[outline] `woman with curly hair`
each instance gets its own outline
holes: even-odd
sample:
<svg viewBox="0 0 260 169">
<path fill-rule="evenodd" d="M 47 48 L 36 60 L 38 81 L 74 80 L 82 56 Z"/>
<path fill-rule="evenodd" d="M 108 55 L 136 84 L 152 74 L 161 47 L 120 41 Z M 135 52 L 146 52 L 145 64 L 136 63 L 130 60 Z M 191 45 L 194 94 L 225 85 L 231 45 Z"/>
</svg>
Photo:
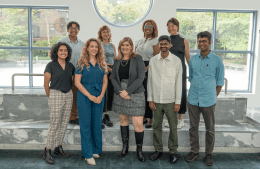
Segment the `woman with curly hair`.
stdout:
<svg viewBox="0 0 260 169">
<path fill-rule="evenodd" d="M 135 134 L 136 144 L 137 145 L 136 150 L 138 159 L 142 162 L 144 162 L 145 158 L 143 155 L 142 148 L 144 135 L 143 122 L 143 118 L 145 111 L 145 98 L 144 91 L 143 82 L 145 75 L 145 66 L 142 57 L 133 52 L 133 43 L 130 37 L 125 37 L 119 42 L 118 49 L 119 55 L 117 56 L 113 66 L 111 80 L 114 87 L 114 97 L 112 110 L 119 114 L 120 120 L 120 127 L 123 146 L 122 150 L 119 154 L 120 157 L 124 157 L 128 153 L 129 141 L 129 116 L 131 116 L 133 122 Z"/>
<path fill-rule="evenodd" d="M 48 63 L 45 69 L 44 74 L 44 86 L 46 94 L 48 98 L 48 102 L 50 114 L 50 125 L 48 130 L 46 148 L 45 148 L 43 157 L 47 164 L 55 164 L 51 155 L 51 148 L 55 147 L 54 154 L 60 155 L 64 157 L 70 156 L 62 150 L 62 144 L 65 134 L 71 110 L 73 98 L 72 90 L 75 67 L 70 62 L 72 50 L 68 44 L 60 42 L 52 46 L 51 53 L 51 57 L 52 61 Z M 49 87 L 50 81 L 51 83 Z"/>
<path fill-rule="evenodd" d="M 157 25 L 154 20 L 147 20 L 143 22 L 142 28 L 143 34 L 144 32 L 144 37 L 136 42 L 136 52 L 141 55 L 144 61 L 144 63 L 146 67 L 146 71 L 145 78 L 143 82 L 144 88 L 145 88 L 146 108 L 144 118 L 144 122 L 142 123 L 147 123 L 145 126 L 147 128 L 151 128 L 153 123 L 153 113 L 149 106 L 149 102 L 147 102 L 147 82 L 148 74 L 149 62 L 152 57 L 160 53 L 160 51 L 158 43 L 158 30 Z M 147 119 L 148 118 L 150 119 L 148 123 Z"/>
<path fill-rule="evenodd" d="M 107 67 L 105 62 L 105 58 L 103 52 L 103 48 L 100 41 L 91 37 L 85 44 L 82 50 L 81 57 L 78 61 L 75 73 L 75 85 L 79 90 L 77 94 L 77 100 L 79 121 L 81 138 L 82 155 L 85 159 L 90 165 L 96 165 L 94 158 L 99 158 L 99 154 L 102 153 L 102 131 L 101 127 L 104 102 L 104 95 L 106 91 L 108 81 L 107 80 Z"/>
<path fill-rule="evenodd" d="M 111 42 L 111 32 L 110 28 L 106 25 L 104 25 L 100 27 L 98 33 L 98 38 L 102 43 L 102 45 L 104 49 L 105 59 L 107 66 L 109 74 L 108 75 L 108 85 L 106 93 L 105 101 L 103 110 L 104 114 L 102 121 L 103 124 L 109 127 L 111 127 L 113 126 L 113 122 L 110 120 L 109 113 L 112 109 L 113 96 L 114 92 L 114 88 L 111 82 L 111 77 L 112 67 L 114 62 L 114 58 L 116 55 L 116 51 L 115 47 Z M 105 126 L 102 126 L 102 128 L 105 128 Z"/>
</svg>

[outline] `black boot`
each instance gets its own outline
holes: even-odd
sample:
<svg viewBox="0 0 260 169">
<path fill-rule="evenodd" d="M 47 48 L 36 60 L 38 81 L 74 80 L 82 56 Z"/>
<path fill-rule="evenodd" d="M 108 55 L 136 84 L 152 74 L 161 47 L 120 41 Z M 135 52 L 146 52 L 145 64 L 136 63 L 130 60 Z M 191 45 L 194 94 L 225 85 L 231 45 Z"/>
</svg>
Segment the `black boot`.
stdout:
<svg viewBox="0 0 260 169">
<path fill-rule="evenodd" d="M 52 159 L 51 153 L 51 149 L 47 150 L 46 149 L 45 147 L 43 158 L 46 162 L 46 163 L 50 164 L 54 164 L 53 157 Z"/>
<path fill-rule="evenodd" d="M 129 141 L 129 126 L 120 126 L 121 134 L 123 145 L 122 151 L 118 154 L 120 156 L 118 157 L 123 157 L 128 153 Z"/>
<path fill-rule="evenodd" d="M 69 154 L 64 152 L 62 146 L 61 145 L 57 147 L 55 147 L 54 152 L 54 154 L 63 156 L 64 157 L 69 157 Z"/>
<path fill-rule="evenodd" d="M 143 156 L 142 147 L 143 143 L 144 131 L 142 132 L 135 132 L 136 146 L 137 146 L 136 149 L 138 159 L 142 162 L 145 162 L 145 157 Z"/>
<path fill-rule="evenodd" d="M 113 125 L 113 123 L 110 119 L 109 115 L 108 114 L 104 114 L 104 116 L 102 120 L 102 123 L 109 127 L 112 127 Z"/>
</svg>

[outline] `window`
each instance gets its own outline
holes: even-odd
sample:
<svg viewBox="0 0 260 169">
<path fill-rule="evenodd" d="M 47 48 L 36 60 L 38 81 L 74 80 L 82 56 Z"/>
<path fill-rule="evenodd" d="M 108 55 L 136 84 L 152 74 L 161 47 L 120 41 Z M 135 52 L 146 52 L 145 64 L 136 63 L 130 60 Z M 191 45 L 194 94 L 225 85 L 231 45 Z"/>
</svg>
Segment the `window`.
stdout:
<svg viewBox="0 0 260 169">
<path fill-rule="evenodd" d="M 225 76 L 228 81 L 228 91 L 243 92 L 252 92 L 252 76 L 255 46 L 256 19 L 257 13 L 256 11 L 238 11 L 204 10 L 188 10 L 182 9 L 177 11 L 177 18 L 180 23 L 180 35 L 188 40 L 190 45 L 190 49 L 191 53 L 199 53 L 197 45 L 197 33 L 204 31 L 208 31 L 212 33 L 212 40 L 211 51 L 221 57 L 223 61 L 225 68 Z"/>
<path fill-rule="evenodd" d="M 56 43 L 57 40 L 65 36 L 67 32 L 66 27 L 68 20 L 68 7 L 24 7 L 0 6 L 0 10 L 2 13 L 2 17 L 0 20 L 0 79 L 1 77 L 0 87 L 11 87 L 11 76 L 15 73 L 36 73 L 43 74 L 45 66 L 51 60 L 49 56 L 51 46 Z M 16 86 L 30 87 L 43 86 L 43 77 L 28 77 L 15 77 Z"/>
<path fill-rule="evenodd" d="M 50 32 L 52 35 L 55 34 L 55 28 L 54 27 L 50 27 Z"/>
<path fill-rule="evenodd" d="M 93 0 L 93 3 L 96 11 L 99 16 L 106 22 L 111 25 L 121 27 L 125 27 L 132 26 L 142 21 L 148 14 L 151 9 L 153 2 L 153 0 Z"/>
<path fill-rule="evenodd" d="M 40 27 L 36 25 L 33 25 L 32 28 L 33 33 L 32 31 L 33 41 L 35 42 L 38 40 L 35 38 L 40 38 Z"/>
</svg>

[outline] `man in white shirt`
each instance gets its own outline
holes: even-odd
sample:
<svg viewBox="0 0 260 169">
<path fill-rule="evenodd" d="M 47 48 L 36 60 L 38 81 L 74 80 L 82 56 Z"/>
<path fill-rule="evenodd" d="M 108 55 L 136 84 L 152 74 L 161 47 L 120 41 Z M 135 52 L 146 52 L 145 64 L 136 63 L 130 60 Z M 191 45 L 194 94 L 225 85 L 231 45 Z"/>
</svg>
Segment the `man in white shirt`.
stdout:
<svg viewBox="0 0 260 169">
<path fill-rule="evenodd" d="M 151 156 L 151 160 L 155 160 L 159 158 L 162 154 L 163 149 L 162 138 L 162 125 L 164 113 L 166 114 L 169 124 L 170 130 L 168 142 L 168 146 L 170 154 L 170 162 L 174 164 L 177 162 L 177 150 L 178 146 L 177 129 L 177 112 L 179 111 L 180 107 L 182 91 L 182 64 L 180 59 L 176 56 L 169 52 L 169 50 L 171 47 L 171 40 L 169 36 L 165 35 L 159 37 L 159 45 L 161 53 L 153 57 L 150 61 L 149 66 L 148 83 L 147 88 L 148 92 L 147 101 L 149 101 L 149 107 L 153 110 L 154 114 L 153 133 L 153 142 L 155 149 L 155 153 Z"/>
</svg>

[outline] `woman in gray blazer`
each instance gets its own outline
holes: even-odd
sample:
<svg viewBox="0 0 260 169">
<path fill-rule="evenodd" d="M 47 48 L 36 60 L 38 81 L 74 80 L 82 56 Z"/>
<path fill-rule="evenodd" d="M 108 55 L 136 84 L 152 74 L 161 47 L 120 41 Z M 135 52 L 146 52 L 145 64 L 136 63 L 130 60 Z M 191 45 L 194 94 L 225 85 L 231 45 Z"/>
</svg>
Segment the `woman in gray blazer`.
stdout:
<svg viewBox="0 0 260 169">
<path fill-rule="evenodd" d="M 123 146 L 122 150 L 118 156 L 123 157 L 128 153 L 129 141 L 129 116 L 132 116 L 133 125 L 134 125 L 135 134 L 137 149 L 136 148 L 138 159 L 143 162 L 145 161 L 142 151 L 142 147 L 144 134 L 143 123 L 143 118 L 145 111 L 145 98 L 144 91 L 143 82 L 145 75 L 145 66 L 142 57 L 133 52 L 133 43 L 130 37 L 124 37 L 120 42 L 118 48 L 119 53 L 114 62 L 112 72 L 111 81 L 114 87 L 114 98 L 112 108 L 112 110 L 118 113 L 120 118 L 120 127 Z"/>
</svg>

